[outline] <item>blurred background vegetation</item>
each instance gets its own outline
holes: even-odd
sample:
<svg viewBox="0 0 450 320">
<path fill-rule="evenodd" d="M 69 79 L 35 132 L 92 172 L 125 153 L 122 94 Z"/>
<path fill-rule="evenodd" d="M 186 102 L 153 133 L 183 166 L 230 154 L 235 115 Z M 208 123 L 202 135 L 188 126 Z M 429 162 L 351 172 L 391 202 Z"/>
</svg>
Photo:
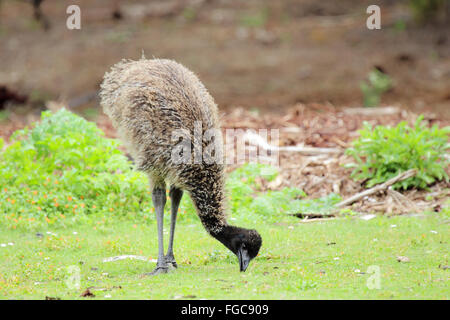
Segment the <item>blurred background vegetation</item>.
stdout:
<svg viewBox="0 0 450 320">
<path fill-rule="evenodd" d="M 373 1 L 343 0 L 339 1 L 289 0 L 278 1 L 260 0 L 160 0 L 156 1 L 138 0 L 82 0 L 69 2 L 56 0 L 0 0 L 0 121 L 16 119 L 11 113 L 23 118 L 30 114 L 38 116 L 49 100 L 65 101 L 69 108 L 92 118 L 99 113 L 96 93 L 104 72 L 122 58 L 138 59 L 143 49 L 147 57 L 158 57 L 175 59 L 197 73 L 215 98 L 221 109 L 226 111 L 238 106 L 278 113 L 296 103 L 321 103 L 339 106 L 384 105 L 397 104 L 421 113 L 436 112 L 448 117 L 450 110 L 450 83 L 449 2 L 444 0 L 382 0 L 375 3 L 381 7 L 381 30 L 366 29 L 367 8 Z M 78 4 L 81 9 L 81 30 L 67 30 L 66 25 L 68 4 Z M 361 87 L 375 75 L 378 80 L 387 79 L 389 83 L 380 90 Z"/>
</svg>

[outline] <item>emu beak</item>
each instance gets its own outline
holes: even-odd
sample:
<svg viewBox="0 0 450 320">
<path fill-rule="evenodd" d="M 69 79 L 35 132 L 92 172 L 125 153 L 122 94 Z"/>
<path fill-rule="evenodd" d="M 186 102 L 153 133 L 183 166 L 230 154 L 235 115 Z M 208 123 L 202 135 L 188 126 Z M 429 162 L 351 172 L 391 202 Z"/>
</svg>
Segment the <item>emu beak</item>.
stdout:
<svg viewBox="0 0 450 320">
<path fill-rule="evenodd" d="M 239 260 L 240 270 L 241 272 L 245 272 L 251 260 L 247 250 L 240 248 L 238 251 L 237 255 Z"/>
</svg>

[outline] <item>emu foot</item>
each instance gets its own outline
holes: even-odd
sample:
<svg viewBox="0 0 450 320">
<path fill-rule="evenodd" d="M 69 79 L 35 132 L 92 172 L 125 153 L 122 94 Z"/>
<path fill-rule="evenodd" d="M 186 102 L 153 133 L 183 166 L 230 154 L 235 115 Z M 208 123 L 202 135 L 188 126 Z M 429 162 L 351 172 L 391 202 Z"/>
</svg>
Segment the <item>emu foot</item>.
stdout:
<svg viewBox="0 0 450 320">
<path fill-rule="evenodd" d="M 165 258 L 165 262 L 166 262 L 168 266 L 176 269 L 178 266 L 173 255 L 167 255 L 163 258 Z"/>
<path fill-rule="evenodd" d="M 157 266 L 153 271 L 148 273 L 144 273 L 143 276 L 153 276 L 161 274 L 164 274 L 169 272 L 169 270 L 168 266 Z"/>
</svg>

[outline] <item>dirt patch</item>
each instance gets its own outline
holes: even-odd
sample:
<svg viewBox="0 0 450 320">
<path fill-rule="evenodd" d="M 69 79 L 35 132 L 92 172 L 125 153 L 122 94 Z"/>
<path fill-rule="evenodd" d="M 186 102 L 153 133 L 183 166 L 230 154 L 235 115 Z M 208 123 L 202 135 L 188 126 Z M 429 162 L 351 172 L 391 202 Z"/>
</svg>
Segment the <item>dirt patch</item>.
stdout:
<svg viewBox="0 0 450 320">
<path fill-rule="evenodd" d="M 104 73 L 109 67 L 123 58 L 139 58 L 143 49 L 148 56 L 176 59 L 198 74 L 223 110 L 230 110 L 236 106 L 261 109 L 267 112 L 284 113 L 286 107 L 296 103 L 327 102 L 336 105 L 360 106 L 362 101 L 359 84 L 373 67 L 380 66 L 395 80 L 395 87 L 381 99 L 384 104 L 397 104 L 417 112 L 425 112 L 427 108 L 450 117 L 450 44 L 447 25 L 420 27 L 413 24 L 410 12 L 403 2 L 379 1 L 382 11 L 382 30 L 371 31 L 366 28 L 366 9 L 371 1 L 338 1 L 271 1 L 267 0 L 238 2 L 212 0 L 206 1 L 114 1 L 107 5 L 101 0 L 79 0 L 82 13 L 82 29 L 74 31 L 66 28 L 66 3 L 54 1 L 43 1 L 41 9 L 51 26 L 47 31 L 34 22 L 32 6 L 28 2 L 11 1 L 3 2 L 0 10 L 1 32 L 0 84 L 36 99 L 70 100 L 96 90 Z M 94 101 L 87 106 L 96 106 Z"/>
</svg>

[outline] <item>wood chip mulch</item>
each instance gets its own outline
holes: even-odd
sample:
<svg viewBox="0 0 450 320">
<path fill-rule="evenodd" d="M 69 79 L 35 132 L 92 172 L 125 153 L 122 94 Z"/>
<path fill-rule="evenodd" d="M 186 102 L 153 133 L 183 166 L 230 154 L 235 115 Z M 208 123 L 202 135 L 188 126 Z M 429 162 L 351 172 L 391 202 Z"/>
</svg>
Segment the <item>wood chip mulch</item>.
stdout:
<svg viewBox="0 0 450 320">
<path fill-rule="evenodd" d="M 327 195 L 331 192 L 337 193 L 346 198 L 365 190 L 364 184 L 350 179 L 351 170 L 342 166 L 352 162 L 352 158 L 344 154 L 345 149 L 351 145 L 351 141 L 359 136 L 358 131 L 363 127 L 363 123 L 367 122 L 373 125 L 395 126 L 402 121 L 406 121 L 412 126 L 418 115 L 398 107 L 375 108 L 353 108 L 343 109 L 328 105 L 312 104 L 296 104 L 283 116 L 264 115 L 238 108 L 228 114 L 222 115 L 223 128 L 239 128 L 264 129 L 279 128 L 279 146 L 298 146 L 341 149 L 342 153 L 307 156 L 297 152 L 285 151 L 279 151 L 280 176 L 274 181 L 267 183 L 262 182 L 262 189 L 279 189 L 285 187 L 296 187 L 305 191 L 310 198 L 315 198 Z M 399 192 L 392 190 L 373 196 L 367 197 L 352 205 L 353 210 L 361 212 L 371 212 L 389 214 L 402 214 L 429 211 L 440 211 L 445 202 L 450 196 L 450 183 L 440 182 L 430 186 L 430 190 L 409 190 Z M 441 127 L 450 125 L 450 121 L 439 119 L 435 114 L 429 114 L 424 118 L 431 124 L 436 124 Z M 450 168 L 446 171 L 450 175 Z"/>
</svg>

